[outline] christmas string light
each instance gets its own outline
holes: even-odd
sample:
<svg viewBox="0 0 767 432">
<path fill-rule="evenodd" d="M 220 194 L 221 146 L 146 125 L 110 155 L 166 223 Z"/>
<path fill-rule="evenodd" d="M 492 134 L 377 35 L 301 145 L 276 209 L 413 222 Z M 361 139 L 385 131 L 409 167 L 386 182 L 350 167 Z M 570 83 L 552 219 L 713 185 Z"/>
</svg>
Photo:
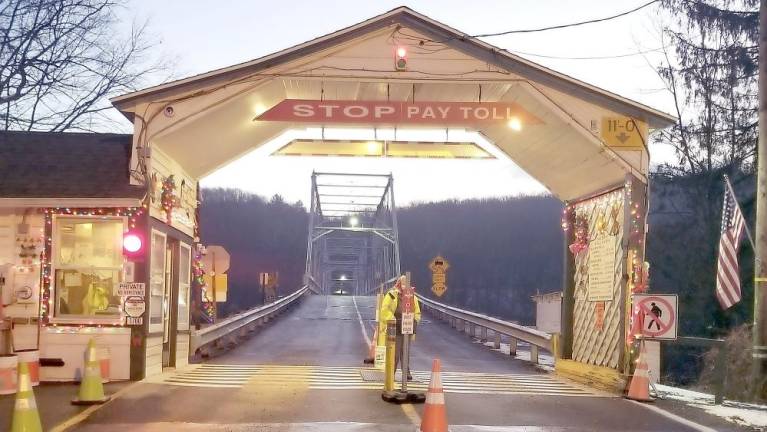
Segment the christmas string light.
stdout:
<svg viewBox="0 0 767 432">
<path fill-rule="evenodd" d="M 57 327 L 59 325 L 50 322 L 51 313 L 54 308 L 54 300 L 51 294 L 52 263 L 51 258 L 53 238 L 53 215 L 99 217 L 103 218 L 119 216 L 128 218 L 129 229 L 135 228 L 137 224 L 137 219 L 146 212 L 146 207 L 110 208 L 57 208 L 43 208 L 45 227 L 41 232 L 43 247 L 40 255 L 41 275 L 40 321 L 43 326 Z M 107 327 L 118 327 L 122 324 L 110 324 L 96 323 L 91 321 L 86 324 L 61 324 L 69 327 L 82 328 L 95 325 Z"/>
<path fill-rule="evenodd" d="M 193 281 L 195 297 L 199 291 L 199 297 L 200 311 L 203 319 L 212 324 L 215 320 L 215 308 L 213 300 L 208 297 L 208 288 L 204 278 L 205 274 L 204 265 L 201 258 L 205 255 L 205 247 L 199 244 L 195 253 L 192 265 L 193 275 Z"/>
</svg>

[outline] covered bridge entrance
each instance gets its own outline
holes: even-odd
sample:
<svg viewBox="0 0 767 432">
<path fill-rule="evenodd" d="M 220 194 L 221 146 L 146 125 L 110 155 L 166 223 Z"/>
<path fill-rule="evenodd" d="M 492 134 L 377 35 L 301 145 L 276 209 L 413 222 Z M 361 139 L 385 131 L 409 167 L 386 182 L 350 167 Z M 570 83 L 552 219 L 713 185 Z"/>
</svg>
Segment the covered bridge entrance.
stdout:
<svg viewBox="0 0 767 432">
<path fill-rule="evenodd" d="M 562 222 L 567 234 L 561 349 L 563 359 L 556 368 L 577 375 L 602 376 L 605 382 L 618 385 L 630 370 L 627 338 L 634 276 L 644 260 L 649 156 L 647 141 L 649 131 L 668 126 L 675 120 L 671 116 L 541 66 L 469 36 L 407 8 L 401 7 L 328 35 L 258 59 L 114 98 L 112 104 L 134 123 L 131 166 L 132 182 L 149 188 L 151 256 L 150 276 L 169 245 L 195 241 L 198 180 L 250 151 L 268 144 L 277 155 L 338 155 L 368 157 L 486 158 L 509 157 L 566 204 Z M 151 304 L 165 301 L 163 289 L 150 289 L 144 333 L 146 339 L 138 366 L 148 374 L 158 370 L 151 352 L 162 340 L 152 326 L 162 324 L 162 309 Z M 415 141 L 402 138 L 404 131 L 422 129 L 443 130 L 442 138 Z M 170 204 L 161 198 L 163 186 L 172 177 L 179 198 Z M 325 135 L 329 127 L 346 130 L 348 135 L 331 138 Z M 478 144 L 480 136 L 493 144 L 489 149 Z"/>
</svg>

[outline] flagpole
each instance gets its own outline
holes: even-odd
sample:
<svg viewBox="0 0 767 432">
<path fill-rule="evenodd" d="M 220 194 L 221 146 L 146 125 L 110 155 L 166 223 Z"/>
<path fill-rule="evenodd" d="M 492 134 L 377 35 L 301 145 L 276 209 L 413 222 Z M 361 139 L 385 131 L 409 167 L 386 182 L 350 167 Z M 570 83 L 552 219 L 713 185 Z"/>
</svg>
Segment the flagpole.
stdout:
<svg viewBox="0 0 767 432">
<path fill-rule="evenodd" d="M 737 196 L 730 182 L 728 175 L 724 173 L 725 182 L 735 202 L 735 204 L 739 209 L 742 216 L 743 214 L 745 232 L 753 250 L 757 249 L 756 248 L 755 244 L 746 219 L 741 207 L 740 207 Z"/>
</svg>

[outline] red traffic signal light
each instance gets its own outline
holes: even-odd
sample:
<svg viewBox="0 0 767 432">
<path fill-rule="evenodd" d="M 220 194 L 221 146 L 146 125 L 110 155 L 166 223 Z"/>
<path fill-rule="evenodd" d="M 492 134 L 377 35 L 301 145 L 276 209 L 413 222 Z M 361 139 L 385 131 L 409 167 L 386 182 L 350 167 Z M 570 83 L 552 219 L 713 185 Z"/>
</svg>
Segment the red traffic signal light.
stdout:
<svg viewBox="0 0 767 432">
<path fill-rule="evenodd" d="M 125 232 L 123 236 L 123 254 L 125 257 L 133 260 L 142 259 L 144 255 L 144 237 L 140 232 L 133 230 Z"/>
<path fill-rule="evenodd" d="M 395 70 L 403 71 L 407 69 L 407 51 L 405 47 L 397 47 L 395 55 Z"/>
</svg>

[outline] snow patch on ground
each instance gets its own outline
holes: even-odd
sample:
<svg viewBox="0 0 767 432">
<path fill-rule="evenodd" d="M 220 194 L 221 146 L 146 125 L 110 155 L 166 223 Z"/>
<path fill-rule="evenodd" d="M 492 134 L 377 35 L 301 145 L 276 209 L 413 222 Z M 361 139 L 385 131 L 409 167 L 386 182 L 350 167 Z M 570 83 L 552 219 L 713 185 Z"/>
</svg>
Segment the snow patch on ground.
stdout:
<svg viewBox="0 0 767 432">
<path fill-rule="evenodd" d="M 664 398 L 681 401 L 690 406 L 702 409 L 708 413 L 725 419 L 739 425 L 760 428 L 767 428 L 767 405 L 760 405 L 734 401 L 725 400 L 722 405 L 714 405 L 714 395 L 664 385 L 656 384 L 657 388 Z"/>
</svg>

